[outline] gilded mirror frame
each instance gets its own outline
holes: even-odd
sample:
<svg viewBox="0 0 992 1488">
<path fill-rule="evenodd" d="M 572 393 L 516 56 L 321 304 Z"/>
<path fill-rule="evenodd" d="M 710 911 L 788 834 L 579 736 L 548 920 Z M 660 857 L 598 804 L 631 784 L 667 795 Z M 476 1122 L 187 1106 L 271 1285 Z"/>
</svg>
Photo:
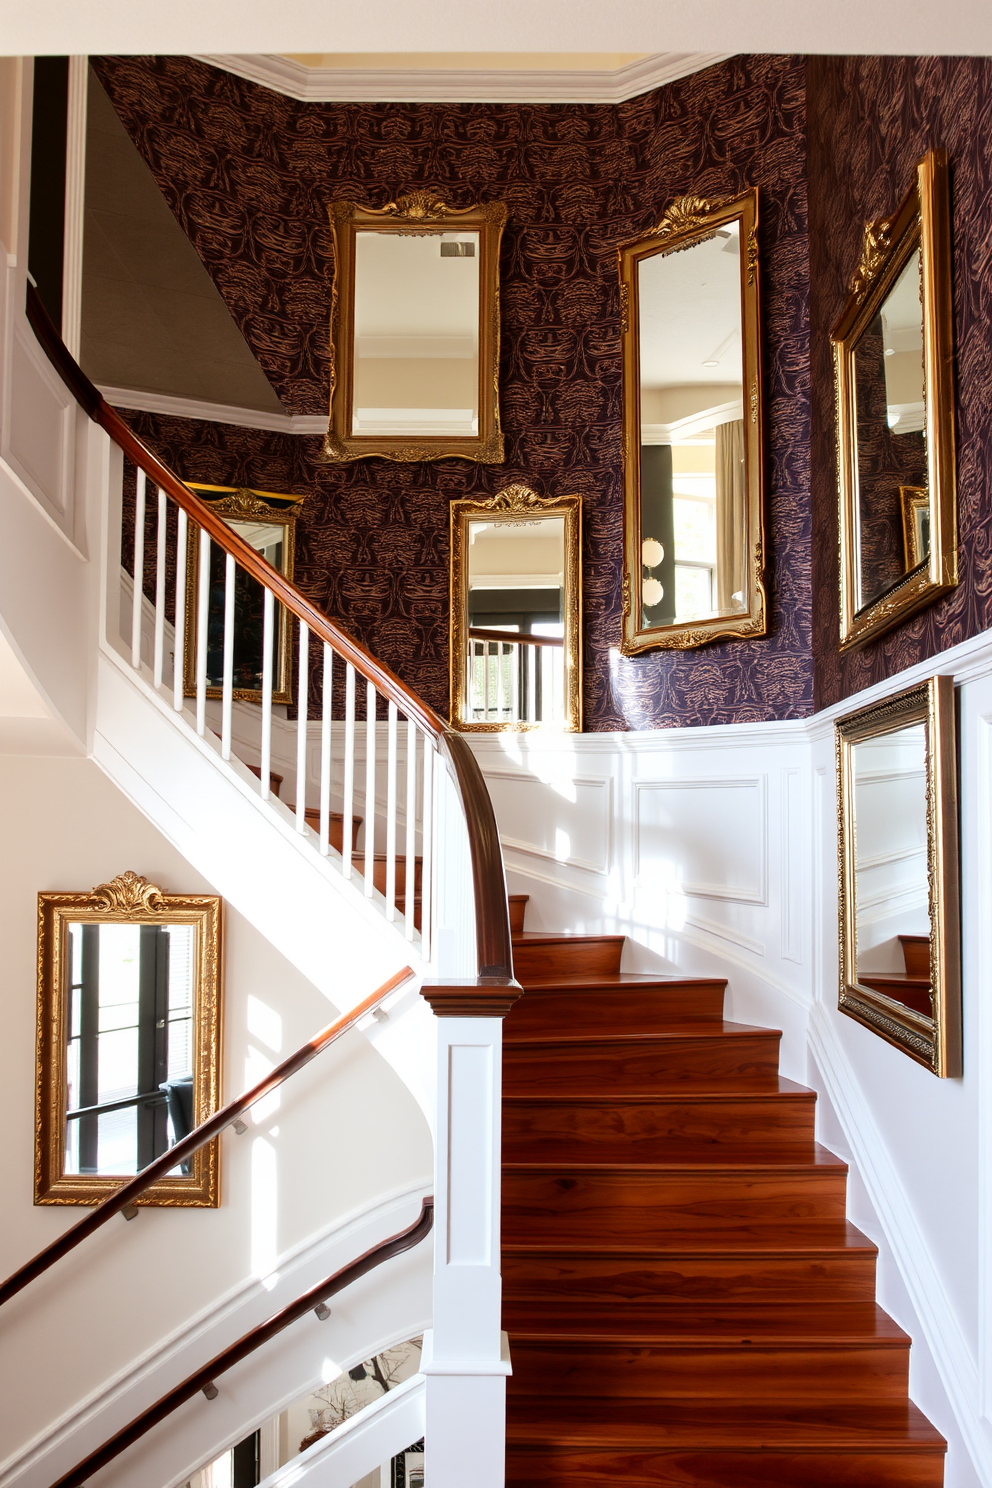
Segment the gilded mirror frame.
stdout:
<svg viewBox="0 0 992 1488">
<path fill-rule="evenodd" d="M 292 584 L 295 572 L 295 533 L 298 513 L 295 509 L 305 498 L 299 496 L 186 482 L 190 489 L 206 498 L 213 512 L 227 522 L 257 521 L 283 527 L 285 533 L 281 573 Z M 183 642 L 184 696 L 196 697 L 197 627 L 200 542 L 198 530 L 191 524 L 187 531 L 185 631 Z M 274 617 L 279 630 L 272 696 L 272 703 L 292 705 L 293 627 L 290 613 L 277 602 Z M 234 686 L 231 695 L 236 700 L 262 703 L 261 689 Z M 220 686 L 208 685 L 204 692 L 207 699 L 221 699 L 224 691 Z"/>
<path fill-rule="evenodd" d="M 917 686 L 838 720 L 835 725 L 838 825 L 839 1009 L 940 1076 L 957 1076 L 961 1069 L 961 1013 L 957 774 L 954 685 L 951 676 L 936 676 Z M 928 1017 L 857 979 L 857 833 L 852 746 L 921 723 L 927 740 L 926 759 L 927 871 L 930 926 L 929 955 L 933 1016 Z"/>
<path fill-rule="evenodd" d="M 334 256 L 330 337 L 330 421 L 323 445 L 323 459 L 334 463 L 375 456 L 403 463 L 458 457 L 482 463 L 502 463 L 505 453 L 499 406 L 500 305 L 499 262 L 502 237 L 508 213 L 505 202 L 491 201 L 456 210 L 429 191 L 417 191 L 402 195 L 378 209 L 344 199 L 328 204 Z M 355 258 L 357 232 L 375 231 L 414 236 L 454 230 L 477 231 L 480 245 L 479 304 L 479 433 L 469 436 L 356 435 L 351 432 L 355 367 L 354 346 Z"/>
<path fill-rule="evenodd" d="M 519 519 L 560 516 L 564 518 L 563 636 L 564 646 L 564 719 L 559 726 L 564 732 L 582 732 L 582 656 L 581 524 L 582 496 L 542 497 L 526 484 L 518 483 L 508 486 L 487 500 L 457 499 L 450 505 L 450 594 L 449 615 L 450 723 L 460 732 L 485 733 L 522 732 L 551 727 L 544 722 L 470 722 L 465 720 L 466 680 L 465 656 L 468 639 L 468 526 L 473 519 Z"/>
<path fill-rule="evenodd" d="M 624 434 L 624 544 L 622 653 L 631 656 L 650 649 L 691 649 L 722 638 L 754 638 L 767 634 L 767 602 L 764 581 L 764 543 L 765 469 L 758 239 L 758 189 L 752 188 L 732 198 L 685 197 L 673 202 L 660 222 L 646 234 L 617 246 L 620 287 Z M 741 241 L 741 310 L 746 502 L 747 604 L 742 612 L 648 628 L 639 624 L 642 554 L 640 470 L 641 424 L 638 265 L 646 258 L 685 250 L 713 236 L 722 226 L 739 220 Z"/>
<path fill-rule="evenodd" d="M 221 1090 L 221 985 L 222 920 L 220 896 L 169 894 L 130 870 L 86 893 L 38 893 L 38 948 L 36 1118 L 34 1201 L 36 1205 L 94 1205 L 118 1190 L 128 1174 L 65 1174 L 67 1103 L 65 1055 L 69 1008 L 67 987 L 69 923 L 187 925 L 194 927 L 196 980 L 193 1004 L 193 1124 L 199 1125 L 219 1109 Z M 214 1140 L 199 1149 L 190 1160 L 191 1173 L 162 1177 L 135 1201 L 141 1206 L 218 1207 L 220 1199 L 219 1140 Z"/>
<path fill-rule="evenodd" d="M 958 584 L 950 205 L 948 158 L 944 149 L 933 149 L 917 164 L 915 182 L 893 215 L 865 225 L 860 263 L 851 280 L 849 298 L 831 333 L 835 374 L 840 566 L 840 651 L 860 646 L 900 623 Z M 930 516 L 929 561 L 912 568 L 902 580 L 859 609 L 860 527 L 855 347 L 878 313 L 889 292 L 918 248 L 920 252 L 923 339 L 924 419 Z"/>
</svg>

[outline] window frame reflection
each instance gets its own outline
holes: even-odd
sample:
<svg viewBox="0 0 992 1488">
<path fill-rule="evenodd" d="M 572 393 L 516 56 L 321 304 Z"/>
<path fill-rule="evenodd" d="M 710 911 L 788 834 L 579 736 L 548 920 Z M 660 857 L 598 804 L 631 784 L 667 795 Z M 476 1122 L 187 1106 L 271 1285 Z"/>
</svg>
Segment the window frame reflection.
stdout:
<svg viewBox="0 0 992 1488">
<path fill-rule="evenodd" d="M 621 298 L 624 389 L 625 572 L 622 651 L 629 656 L 653 648 L 688 649 L 722 637 L 751 637 L 767 633 L 767 608 L 763 577 L 764 417 L 761 378 L 757 188 L 733 198 L 708 201 L 692 197 L 674 202 L 661 222 L 647 234 L 617 246 Z M 737 234 L 740 295 L 739 379 L 725 383 L 704 379 L 698 387 L 713 385 L 714 407 L 660 426 L 657 439 L 643 423 L 642 345 L 647 333 L 642 323 L 641 302 L 649 303 L 648 289 L 642 289 L 642 268 L 730 234 Z M 704 498 L 686 487 L 702 485 L 705 476 L 714 491 L 706 499 L 711 538 L 707 552 L 687 552 L 675 529 L 689 517 L 679 507 Z M 741 466 L 722 507 L 719 501 L 721 429 L 736 430 L 728 447 Z M 676 451 L 703 444 L 714 446 L 712 475 L 688 455 L 676 462 Z M 686 614 L 684 602 L 693 583 L 700 587 L 705 613 Z M 700 339 L 701 366 L 712 368 L 729 347 L 713 348 Z M 644 562 L 645 545 L 653 542 L 663 555 L 655 566 Z M 653 518 L 644 508 L 650 490 L 662 496 Z M 659 609 L 670 596 L 676 601 L 671 610 Z M 719 395 L 734 390 L 731 404 Z"/>
<path fill-rule="evenodd" d="M 215 895 L 169 895 L 130 871 L 86 894 L 40 893 L 39 898 L 38 1046 L 35 1203 L 95 1203 L 158 1157 L 220 1105 L 220 1001 L 221 899 Z M 146 1191 L 138 1203 L 215 1207 L 219 1200 L 218 1144 L 213 1141 Z M 187 1022 L 188 1058 L 169 1058 L 170 1035 L 179 1022 Z M 106 1164 L 107 1124 L 132 1127 L 131 1136 L 116 1132 L 120 1164 Z M 119 1033 L 133 1036 L 130 1074 L 110 1047 Z M 189 1001 L 181 1009 L 175 997 L 185 988 Z M 119 1089 L 107 1089 L 106 1080 L 124 1080 Z"/>
</svg>

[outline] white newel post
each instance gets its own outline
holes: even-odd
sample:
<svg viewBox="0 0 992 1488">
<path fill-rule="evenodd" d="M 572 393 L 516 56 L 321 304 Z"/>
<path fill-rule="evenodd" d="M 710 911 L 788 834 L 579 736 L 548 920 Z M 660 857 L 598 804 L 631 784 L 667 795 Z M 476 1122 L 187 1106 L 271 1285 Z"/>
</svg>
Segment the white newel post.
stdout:
<svg viewBox="0 0 992 1488">
<path fill-rule="evenodd" d="M 500 1230 L 501 1091 L 502 1020 L 522 991 L 516 983 L 495 979 L 482 985 L 465 980 L 426 984 L 421 990 L 436 1015 L 438 1046 L 438 1083 L 435 1172 L 434 1327 L 425 1337 L 422 1370 L 426 1377 L 426 1486 L 432 1488 L 503 1488 L 505 1465 L 505 1392 L 510 1363 L 501 1325 Z"/>
</svg>

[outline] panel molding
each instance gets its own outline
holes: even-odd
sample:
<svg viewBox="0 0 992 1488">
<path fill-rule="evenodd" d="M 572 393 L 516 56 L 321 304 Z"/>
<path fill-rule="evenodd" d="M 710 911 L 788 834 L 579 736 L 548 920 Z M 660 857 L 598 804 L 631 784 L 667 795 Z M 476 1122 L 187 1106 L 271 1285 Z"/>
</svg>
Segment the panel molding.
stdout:
<svg viewBox="0 0 992 1488">
<path fill-rule="evenodd" d="M 143 412 L 178 418 L 185 418 L 265 431 L 304 436 L 323 435 L 327 430 L 328 416 L 295 415 L 212 403 L 206 401 L 149 391 L 102 385 L 97 389 L 109 404 L 117 410 Z"/>
<path fill-rule="evenodd" d="M 649 885 L 642 881 L 641 796 L 649 791 L 672 791 L 714 789 L 755 789 L 758 794 L 759 825 L 758 839 L 757 887 L 752 890 L 743 885 L 725 885 L 685 880 L 678 884 L 679 893 L 689 897 L 711 899 L 755 907 L 768 907 L 768 867 L 769 853 L 768 828 L 767 774 L 752 775 L 700 777 L 694 778 L 638 779 L 633 782 L 632 820 L 634 841 L 633 877 L 636 885 L 643 888 Z"/>
<path fill-rule="evenodd" d="M 501 844 L 507 849 L 567 866 L 602 877 L 608 872 L 612 849 L 613 815 L 613 780 L 609 777 L 595 777 L 572 775 L 569 783 L 577 787 L 606 790 L 604 810 L 603 851 L 599 862 L 570 854 L 562 856 L 533 842 L 500 833 Z M 547 780 L 531 772 L 482 768 L 485 780 L 506 780 L 514 784 L 539 785 L 555 791 Z M 578 805 L 577 801 L 569 804 Z"/>
</svg>

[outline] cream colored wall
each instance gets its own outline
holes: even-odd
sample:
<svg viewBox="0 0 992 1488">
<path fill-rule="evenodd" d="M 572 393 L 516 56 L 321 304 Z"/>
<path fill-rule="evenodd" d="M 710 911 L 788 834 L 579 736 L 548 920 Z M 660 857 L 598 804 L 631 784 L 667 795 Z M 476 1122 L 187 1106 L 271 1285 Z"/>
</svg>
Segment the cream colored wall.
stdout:
<svg viewBox="0 0 992 1488">
<path fill-rule="evenodd" d="M 296 1077 L 242 1138 L 228 1131 L 222 1139 L 222 1204 L 218 1210 L 142 1210 L 133 1224 L 116 1220 L 5 1308 L 0 1365 L 5 1383 L 0 1460 L 249 1277 L 270 1273 L 281 1254 L 390 1191 L 430 1179 L 433 1149 L 425 1120 L 400 1080 L 360 1035 L 337 1044 Z M 36 898 L 38 890 L 88 889 L 130 867 L 170 890 L 210 892 L 211 888 L 91 761 L 5 756 L 0 774 L 0 825 L 4 846 L 0 875 L 4 1038 L 0 1047 L 5 1124 L 0 1167 L 5 1222 L 0 1230 L 0 1270 L 5 1275 L 69 1227 L 79 1211 L 32 1205 L 34 1107 Z M 233 1095 L 324 1025 L 331 1015 L 327 1001 L 240 915 L 226 910 L 223 1091 Z"/>
<path fill-rule="evenodd" d="M 356 363 L 355 401 L 356 407 L 395 408 L 456 408 L 477 410 L 479 395 L 477 358 L 363 358 Z"/>
<path fill-rule="evenodd" d="M 741 387 L 740 382 L 724 384 L 705 384 L 668 388 L 641 388 L 641 418 L 643 423 L 670 423 L 741 398 Z"/>
<path fill-rule="evenodd" d="M 17 251 L 19 202 L 22 183 L 20 168 L 21 153 L 22 63 L 20 58 L 3 56 L 0 60 L 0 243 L 11 255 Z"/>
</svg>

